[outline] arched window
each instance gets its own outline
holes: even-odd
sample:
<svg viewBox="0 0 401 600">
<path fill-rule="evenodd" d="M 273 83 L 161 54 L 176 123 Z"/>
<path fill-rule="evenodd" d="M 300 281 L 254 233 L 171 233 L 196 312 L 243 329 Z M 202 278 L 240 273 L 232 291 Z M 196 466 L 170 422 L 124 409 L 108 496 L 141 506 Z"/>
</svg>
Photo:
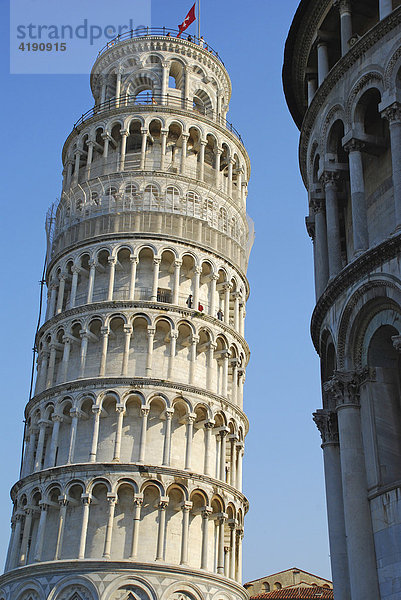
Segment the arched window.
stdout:
<svg viewBox="0 0 401 600">
<path fill-rule="evenodd" d="M 203 90 L 198 90 L 193 97 L 193 109 L 201 114 L 205 115 L 209 115 L 212 110 L 212 104 L 210 99 L 207 93 Z"/>
<path fill-rule="evenodd" d="M 275 582 L 274 584 L 274 588 L 275 590 L 279 590 L 282 589 L 282 584 L 279 582 Z"/>
<path fill-rule="evenodd" d="M 223 232 L 223 233 L 227 233 L 227 214 L 226 210 L 222 207 L 221 206 L 219 213 L 219 230 Z"/>
<path fill-rule="evenodd" d="M 200 216 L 199 199 L 199 195 L 192 191 L 187 192 L 187 214 L 190 216 Z"/>
<path fill-rule="evenodd" d="M 149 185 L 145 188 L 144 195 L 144 210 L 152 210 L 157 208 L 159 203 L 159 192 L 157 188 L 153 185 Z"/>
<path fill-rule="evenodd" d="M 177 210 L 177 212 L 180 208 L 180 194 L 179 189 L 173 186 L 169 186 L 166 190 L 166 209 Z"/>
<path fill-rule="evenodd" d="M 267 582 L 263 582 L 262 587 L 263 585 L 263 590 L 266 594 L 266 592 L 270 592 L 270 584 Z"/>
</svg>

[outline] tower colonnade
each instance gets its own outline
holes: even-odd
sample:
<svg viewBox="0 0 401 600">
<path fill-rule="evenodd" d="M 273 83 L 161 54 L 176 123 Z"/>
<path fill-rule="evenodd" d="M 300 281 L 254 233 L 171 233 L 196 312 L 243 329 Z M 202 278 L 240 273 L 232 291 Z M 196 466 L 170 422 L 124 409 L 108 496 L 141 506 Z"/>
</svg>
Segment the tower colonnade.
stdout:
<svg viewBox="0 0 401 600">
<path fill-rule="evenodd" d="M 252 224 L 246 214 L 247 183 L 250 175 L 249 159 L 239 134 L 226 120 L 232 85 L 222 62 L 206 48 L 186 40 L 148 33 L 117 40 L 100 53 L 92 70 L 91 85 L 96 105 L 76 123 L 63 148 L 63 187 L 60 200 L 47 214 L 48 256 L 46 279 L 48 291 L 46 316 L 36 335 L 37 373 L 34 394 L 27 405 L 21 476 L 11 490 L 13 505 L 11 537 L 4 575 L 0 579 L 0 600 L 227 600 L 247 600 L 241 582 L 242 542 L 248 502 L 242 491 L 242 467 L 248 423 L 243 407 L 243 388 L 250 351 L 244 338 L 245 305 L 249 294 L 246 269 L 253 238 Z"/>
<path fill-rule="evenodd" d="M 316 302 L 311 325 L 312 339 L 321 360 L 322 407 L 313 415 L 321 435 L 324 457 L 330 548 L 335 597 L 339 600 L 396 600 L 401 586 L 400 541 L 401 422 L 400 351 L 401 279 L 399 265 L 400 241 L 400 145 L 401 7 L 398 1 L 339 2 L 306 0 L 300 3 L 287 40 L 283 76 L 288 106 L 300 130 L 300 167 L 309 198 L 309 213 L 305 221 L 314 246 Z M 319 84 L 311 91 L 310 79 L 320 69 Z"/>
</svg>

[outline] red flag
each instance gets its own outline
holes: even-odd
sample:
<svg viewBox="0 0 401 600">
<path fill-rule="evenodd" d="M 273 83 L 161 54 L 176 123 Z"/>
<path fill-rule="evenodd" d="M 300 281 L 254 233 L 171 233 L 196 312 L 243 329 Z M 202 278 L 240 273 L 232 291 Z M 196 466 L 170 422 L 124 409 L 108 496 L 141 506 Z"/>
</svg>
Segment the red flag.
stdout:
<svg viewBox="0 0 401 600">
<path fill-rule="evenodd" d="M 196 2 L 194 4 L 190 10 L 182 23 L 183 24 L 178 25 L 179 31 L 179 32 L 176 37 L 180 37 L 180 36 L 189 26 L 192 23 L 196 20 L 195 11 L 195 6 Z"/>
</svg>

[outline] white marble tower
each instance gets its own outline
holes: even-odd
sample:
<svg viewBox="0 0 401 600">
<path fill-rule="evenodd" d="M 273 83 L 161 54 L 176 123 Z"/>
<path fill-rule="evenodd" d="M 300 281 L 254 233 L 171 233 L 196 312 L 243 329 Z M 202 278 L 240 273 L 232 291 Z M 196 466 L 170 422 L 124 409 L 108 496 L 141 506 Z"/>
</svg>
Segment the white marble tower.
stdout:
<svg viewBox="0 0 401 600">
<path fill-rule="evenodd" d="M 13 503 L 12 532 L 4 575 L 0 579 L 0 600 L 246 600 L 247 594 L 241 585 L 241 550 L 244 516 L 249 505 L 241 490 L 244 440 L 249 425 L 243 410 L 243 386 L 249 350 L 244 339 L 245 304 L 249 291 L 245 274 L 252 239 L 245 210 L 250 163 L 240 137 L 226 119 L 231 92 L 230 79 L 219 57 L 207 45 L 150 32 L 141 36 L 126 35 L 110 43 L 98 56 L 90 77 L 95 106 L 75 125 L 63 148 L 64 179 L 61 200 L 48 219 L 49 245 L 47 274 L 48 302 L 46 318 L 37 335 L 38 367 L 35 393 L 26 407 L 25 447 L 21 477 L 11 490 Z"/>
</svg>

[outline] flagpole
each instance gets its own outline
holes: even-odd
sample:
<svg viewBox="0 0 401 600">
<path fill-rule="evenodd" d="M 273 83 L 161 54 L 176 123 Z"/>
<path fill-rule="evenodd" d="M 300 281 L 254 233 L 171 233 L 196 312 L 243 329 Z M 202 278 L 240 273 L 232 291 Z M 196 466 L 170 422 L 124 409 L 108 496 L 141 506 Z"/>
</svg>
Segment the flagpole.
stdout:
<svg viewBox="0 0 401 600">
<path fill-rule="evenodd" d="M 198 41 L 200 38 L 200 0 L 198 0 Z"/>
</svg>

